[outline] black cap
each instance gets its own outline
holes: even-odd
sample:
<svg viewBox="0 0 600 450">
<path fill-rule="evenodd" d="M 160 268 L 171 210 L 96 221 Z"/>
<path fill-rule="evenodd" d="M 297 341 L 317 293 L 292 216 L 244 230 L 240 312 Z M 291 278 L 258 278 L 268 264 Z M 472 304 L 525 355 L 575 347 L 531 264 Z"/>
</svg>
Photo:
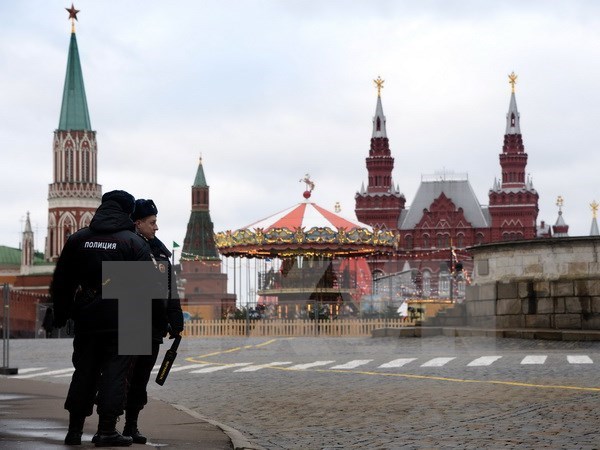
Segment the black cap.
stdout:
<svg viewBox="0 0 600 450">
<path fill-rule="evenodd" d="M 152 199 L 139 199 L 135 201 L 135 209 L 130 218 L 134 221 L 150 216 L 158 214 L 158 211 Z"/>
<path fill-rule="evenodd" d="M 124 212 L 130 214 L 134 211 L 135 207 L 135 200 L 133 196 L 127 192 L 122 190 L 114 190 L 104 194 L 102 197 L 102 203 L 110 200 L 114 201 L 120 205 Z"/>
</svg>

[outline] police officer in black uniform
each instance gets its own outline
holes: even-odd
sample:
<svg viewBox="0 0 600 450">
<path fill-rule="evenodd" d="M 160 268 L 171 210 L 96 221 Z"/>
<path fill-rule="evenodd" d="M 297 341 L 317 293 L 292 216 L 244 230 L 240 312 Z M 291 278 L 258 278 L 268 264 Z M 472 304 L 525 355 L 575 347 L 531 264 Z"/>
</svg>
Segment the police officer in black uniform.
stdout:
<svg viewBox="0 0 600 450">
<path fill-rule="evenodd" d="M 175 277 L 170 261 L 171 253 L 166 247 L 155 235 L 158 230 L 157 221 L 158 210 L 153 201 L 149 199 L 138 199 L 135 206 L 135 210 L 131 217 L 135 225 L 136 233 L 148 242 L 158 270 L 168 275 L 168 285 L 165 290 L 165 300 L 158 299 L 153 301 L 152 312 L 152 353 L 148 355 L 142 355 L 136 356 L 130 380 L 130 384 L 125 413 L 125 423 L 123 435 L 132 437 L 134 443 L 146 444 L 147 438 L 138 431 L 138 415 L 147 402 L 147 386 L 151 372 L 156 362 L 159 351 L 159 347 L 168 332 L 172 340 L 183 331 L 183 316 L 178 295 Z"/>
<path fill-rule="evenodd" d="M 57 262 L 50 290 L 54 308 L 54 327 L 62 328 L 71 317 L 74 322 L 74 348 L 72 361 L 75 368 L 64 407 L 69 411 L 69 429 L 65 439 L 67 445 L 80 445 L 85 418 L 92 414 L 95 399 L 99 417 L 98 432 L 94 439 L 96 446 L 130 446 L 133 438 L 121 435 L 115 428 L 118 417 L 122 415 L 126 397 L 127 374 L 133 362 L 133 356 L 118 354 L 118 300 L 102 299 L 102 284 L 108 281 L 102 279 L 102 261 L 151 261 L 150 249 L 146 241 L 134 232 L 134 225 L 130 217 L 135 205 L 133 196 L 126 192 L 117 190 L 106 193 L 89 226 L 78 231 L 69 237 Z"/>
</svg>

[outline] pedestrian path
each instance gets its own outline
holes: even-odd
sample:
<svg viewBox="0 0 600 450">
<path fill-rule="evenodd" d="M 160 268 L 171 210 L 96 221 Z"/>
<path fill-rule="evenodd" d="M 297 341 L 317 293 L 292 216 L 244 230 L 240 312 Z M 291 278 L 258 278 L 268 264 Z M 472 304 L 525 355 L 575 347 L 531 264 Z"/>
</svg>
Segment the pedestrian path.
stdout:
<svg viewBox="0 0 600 450">
<path fill-rule="evenodd" d="M 455 368 L 467 367 L 472 368 L 499 367 L 572 366 L 600 366 L 600 356 L 594 355 L 595 361 L 591 356 L 580 354 L 568 355 L 564 354 L 556 355 L 535 354 L 531 355 L 484 355 L 476 357 L 454 356 L 424 357 L 410 357 L 393 359 L 388 361 L 378 361 L 373 359 L 296 361 L 273 361 L 261 362 L 249 361 L 230 363 L 213 362 L 183 363 L 175 364 L 171 370 L 171 376 L 175 377 L 179 373 L 187 373 L 197 375 L 205 375 L 217 372 L 229 371 L 236 373 L 249 373 L 272 369 L 285 369 L 291 371 L 329 370 L 342 372 L 347 371 L 369 369 L 392 370 L 396 369 L 415 370 L 433 370 L 446 367 Z M 18 375 L 12 377 L 19 379 L 47 379 L 72 377 L 73 368 L 26 367 L 19 369 Z M 151 373 L 156 374 L 159 368 L 157 364 Z"/>
</svg>

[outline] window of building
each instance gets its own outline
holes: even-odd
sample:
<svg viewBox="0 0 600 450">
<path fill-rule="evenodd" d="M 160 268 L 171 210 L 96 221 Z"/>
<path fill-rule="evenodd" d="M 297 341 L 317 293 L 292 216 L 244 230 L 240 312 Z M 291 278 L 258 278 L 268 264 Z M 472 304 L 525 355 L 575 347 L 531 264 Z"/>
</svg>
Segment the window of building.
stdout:
<svg viewBox="0 0 600 450">
<path fill-rule="evenodd" d="M 439 289 L 438 291 L 439 297 L 449 297 L 450 289 L 450 277 L 448 272 L 442 272 L 439 276 Z"/>
<path fill-rule="evenodd" d="M 424 271 L 422 275 L 422 284 L 423 296 L 428 297 L 431 295 L 431 273 L 428 271 Z"/>
<path fill-rule="evenodd" d="M 440 248 L 445 248 L 449 247 L 449 235 L 445 234 L 438 234 L 437 237 L 437 247 Z"/>
</svg>

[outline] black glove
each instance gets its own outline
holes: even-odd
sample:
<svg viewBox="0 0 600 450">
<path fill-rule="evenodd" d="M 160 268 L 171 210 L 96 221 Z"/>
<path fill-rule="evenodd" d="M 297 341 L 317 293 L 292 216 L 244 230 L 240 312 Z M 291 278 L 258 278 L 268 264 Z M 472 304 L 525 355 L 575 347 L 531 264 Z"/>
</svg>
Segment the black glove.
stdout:
<svg viewBox="0 0 600 450">
<path fill-rule="evenodd" d="M 67 318 L 65 317 L 59 317 L 55 316 L 53 320 L 53 327 L 56 328 L 62 328 L 66 325 L 67 321 Z"/>
<path fill-rule="evenodd" d="M 179 336 L 181 332 L 179 331 L 174 331 L 170 330 L 169 333 L 169 339 L 174 339 Z"/>
</svg>

